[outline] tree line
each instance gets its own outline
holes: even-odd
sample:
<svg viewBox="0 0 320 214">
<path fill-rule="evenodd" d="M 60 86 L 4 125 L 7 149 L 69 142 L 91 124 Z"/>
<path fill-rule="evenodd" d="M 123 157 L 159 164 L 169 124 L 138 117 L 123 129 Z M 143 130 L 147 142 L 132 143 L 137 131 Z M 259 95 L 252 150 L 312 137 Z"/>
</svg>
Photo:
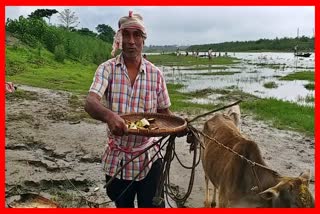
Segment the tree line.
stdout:
<svg viewBox="0 0 320 214">
<path fill-rule="evenodd" d="M 215 52 L 258 52 L 268 51 L 289 52 L 293 52 L 296 46 L 298 51 L 314 51 L 314 37 L 311 38 L 304 36 L 301 37 L 291 38 L 284 37 L 286 38 L 266 39 L 260 39 L 256 41 L 244 41 L 226 42 L 222 43 L 212 44 L 192 45 L 185 49 L 187 51 L 207 51 L 211 49 Z"/>
</svg>

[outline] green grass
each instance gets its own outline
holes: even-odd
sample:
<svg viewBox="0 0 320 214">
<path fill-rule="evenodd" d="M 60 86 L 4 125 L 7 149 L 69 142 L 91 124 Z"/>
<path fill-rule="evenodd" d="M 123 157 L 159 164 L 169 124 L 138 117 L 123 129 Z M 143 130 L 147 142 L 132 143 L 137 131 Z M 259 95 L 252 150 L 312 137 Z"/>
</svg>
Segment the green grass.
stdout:
<svg viewBox="0 0 320 214">
<path fill-rule="evenodd" d="M 305 84 L 304 87 L 308 90 L 315 90 L 314 86 L 315 88 L 314 83 L 307 83 L 309 84 Z"/>
<path fill-rule="evenodd" d="M 305 99 L 306 102 L 311 103 L 315 101 L 315 99 L 313 95 L 307 95 Z"/>
<path fill-rule="evenodd" d="M 264 67 L 277 70 L 281 68 L 282 65 L 280 64 L 276 64 L 262 63 L 251 63 L 256 65 L 259 66 Z"/>
<path fill-rule="evenodd" d="M 266 88 L 277 88 L 278 86 L 275 82 L 271 81 L 273 82 L 267 82 L 262 85 Z"/>
<path fill-rule="evenodd" d="M 17 51 L 11 48 L 7 48 L 7 65 L 6 70 L 7 72 L 6 81 L 11 81 L 17 84 L 24 84 L 37 87 L 61 90 L 68 91 L 80 94 L 86 94 L 92 82 L 93 76 L 97 67 L 95 64 L 89 64 L 85 65 L 71 61 L 67 61 L 64 63 L 58 63 L 53 59 L 53 55 L 49 52 L 43 50 L 41 57 L 37 56 L 33 49 L 27 48 L 21 48 Z M 40 59 L 42 64 L 38 65 L 38 64 Z M 16 66 L 20 66 L 17 70 Z"/>
<path fill-rule="evenodd" d="M 224 66 L 214 66 L 208 65 L 210 66 L 202 66 L 186 67 L 180 69 L 182 70 L 224 70 L 228 68 Z"/>
<path fill-rule="evenodd" d="M 261 99 L 255 100 L 248 102 L 243 102 L 241 105 L 242 108 L 255 114 L 259 120 L 264 120 L 271 121 L 274 127 L 281 129 L 288 129 L 297 131 L 305 133 L 308 135 L 314 135 L 314 107 L 306 106 L 301 106 L 291 102 L 282 101 L 275 99 L 271 98 L 269 99 Z"/>
<path fill-rule="evenodd" d="M 234 64 L 238 63 L 236 58 L 226 57 L 218 57 L 210 60 L 206 58 L 197 58 L 193 56 L 178 56 L 171 54 L 166 54 L 162 55 L 149 55 L 148 58 L 149 61 L 156 65 L 169 66 L 180 66 L 209 65 L 223 65 Z"/>
<path fill-rule="evenodd" d="M 199 113 L 205 110 L 209 110 L 212 109 L 213 105 L 211 104 L 203 104 L 191 103 L 190 100 L 194 99 L 194 94 L 192 93 L 184 93 L 177 91 L 185 86 L 178 84 L 167 84 L 167 86 L 172 106 L 170 107 L 171 111 L 177 112 L 177 111 L 186 113 L 191 114 Z"/>
<path fill-rule="evenodd" d="M 202 73 L 204 72 L 200 73 L 196 73 L 195 75 L 211 76 L 220 75 L 233 75 L 237 73 L 242 73 L 240 72 L 226 72 L 220 71 L 222 72 L 210 72 Z"/>
<path fill-rule="evenodd" d="M 286 76 L 280 78 L 280 80 L 303 80 L 314 81 L 315 75 L 316 74 L 312 71 L 300 71 L 302 72 L 297 72 L 289 74 Z"/>
<path fill-rule="evenodd" d="M 306 106 L 302 106 L 295 103 L 273 99 L 260 99 L 252 95 L 236 90 L 206 89 L 197 91 L 190 93 L 180 93 L 178 90 L 184 87 L 181 85 L 176 85 L 168 84 L 168 88 L 172 105 L 170 110 L 176 111 L 180 111 L 188 113 L 195 113 L 200 114 L 217 108 L 227 103 L 231 103 L 230 100 L 244 100 L 241 104 L 241 108 L 244 113 L 253 113 L 257 119 L 270 122 L 275 127 L 281 129 L 285 129 L 297 131 L 309 135 L 314 135 L 314 107 Z M 213 93 L 224 95 L 218 98 L 218 104 L 201 104 L 191 103 L 190 100 L 195 97 L 199 98 L 203 98 Z"/>
</svg>

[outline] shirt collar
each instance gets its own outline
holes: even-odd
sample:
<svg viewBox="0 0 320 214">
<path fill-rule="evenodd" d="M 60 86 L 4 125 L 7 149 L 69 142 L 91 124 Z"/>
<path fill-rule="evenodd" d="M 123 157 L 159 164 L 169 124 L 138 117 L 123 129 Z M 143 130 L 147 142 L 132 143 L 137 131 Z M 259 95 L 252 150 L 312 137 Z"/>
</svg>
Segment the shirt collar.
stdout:
<svg viewBox="0 0 320 214">
<path fill-rule="evenodd" d="M 121 52 L 121 54 L 116 56 L 116 65 L 118 66 L 122 66 L 120 67 L 125 68 L 125 64 L 124 62 L 123 55 Z M 143 57 L 142 55 L 141 57 L 142 61 L 141 62 L 140 68 L 140 72 L 145 72 L 146 70 L 146 61 Z"/>
</svg>

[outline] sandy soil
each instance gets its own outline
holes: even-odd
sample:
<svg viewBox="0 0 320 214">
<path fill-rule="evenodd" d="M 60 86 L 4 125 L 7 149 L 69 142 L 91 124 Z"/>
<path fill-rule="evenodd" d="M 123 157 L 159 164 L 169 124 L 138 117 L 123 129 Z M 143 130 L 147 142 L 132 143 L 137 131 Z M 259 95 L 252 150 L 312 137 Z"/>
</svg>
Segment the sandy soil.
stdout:
<svg viewBox="0 0 320 214">
<path fill-rule="evenodd" d="M 100 161 L 101 154 L 104 147 L 106 128 L 104 124 L 88 118 L 81 117 L 84 113 L 82 106 L 73 104 L 70 100 L 74 99 L 69 93 L 29 87 L 25 86 L 19 86 L 18 91 L 23 90 L 26 97 L 11 96 L 6 99 L 6 197 L 7 204 L 17 199 L 19 194 L 29 192 L 35 192 L 57 201 L 64 207 L 84 207 L 93 206 L 80 199 L 83 195 L 89 200 L 99 204 L 99 207 L 114 207 L 113 203 L 103 203 L 109 201 L 103 187 L 105 183 Z M 246 115 L 242 120 L 242 132 L 258 143 L 264 158 L 269 166 L 283 175 L 292 176 L 297 176 L 305 170 L 310 169 L 312 174 L 310 189 L 314 194 L 314 139 L 295 132 L 275 129 L 264 122 L 254 120 L 252 116 Z M 185 204 L 186 207 L 203 207 L 204 193 L 204 178 L 201 163 L 197 168 L 192 192 Z M 171 166 L 170 177 L 172 185 L 177 185 L 180 192 L 184 193 L 187 189 L 191 170 L 184 170 L 175 159 Z M 176 140 L 176 151 L 183 163 L 190 164 L 192 159 L 186 139 L 183 137 Z M 196 126 L 201 129 L 207 117 L 197 121 Z M 192 116 L 178 114 L 183 117 L 192 118 Z"/>
</svg>

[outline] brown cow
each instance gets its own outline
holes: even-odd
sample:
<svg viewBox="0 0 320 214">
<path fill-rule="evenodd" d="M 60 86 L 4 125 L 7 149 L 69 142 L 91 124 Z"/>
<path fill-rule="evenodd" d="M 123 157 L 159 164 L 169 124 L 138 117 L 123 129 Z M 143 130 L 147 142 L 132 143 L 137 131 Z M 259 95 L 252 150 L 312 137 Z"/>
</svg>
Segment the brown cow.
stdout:
<svg viewBox="0 0 320 214">
<path fill-rule="evenodd" d="M 304 173 L 297 177 L 284 177 L 273 171 L 256 165 L 253 172 L 251 165 L 248 162 L 214 142 L 208 138 L 204 136 L 204 143 L 205 149 L 202 155 L 202 162 L 205 174 L 206 186 L 206 193 L 205 206 L 210 208 L 208 182 L 210 180 L 214 186 L 213 206 L 215 206 L 215 192 L 217 187 L 219 202 L 218 207 L 314 207 L 314 200 L 308 188 L 310 176 L 310 172 Z M 241 134 L 230 117 L 224 114 L 218 113 L 205 123 L 203 133 L 214 139 L 250 160 L 261 165 L 266 166 L 259 149 L 256 143 L 247 139 Z"/>
</svg>

